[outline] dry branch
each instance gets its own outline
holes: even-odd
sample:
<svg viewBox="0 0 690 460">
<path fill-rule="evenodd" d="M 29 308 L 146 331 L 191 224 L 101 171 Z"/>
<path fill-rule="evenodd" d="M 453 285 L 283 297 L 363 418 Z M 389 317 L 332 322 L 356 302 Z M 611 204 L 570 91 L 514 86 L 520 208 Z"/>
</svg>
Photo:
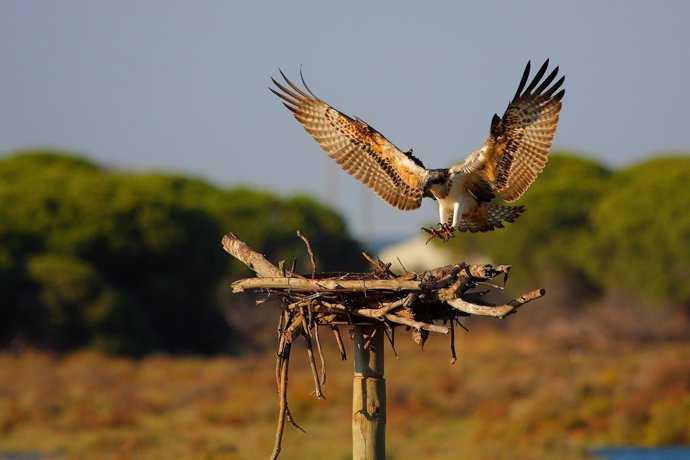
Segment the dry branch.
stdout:
<svg viewBox="0 0 690 460">
<path fill-rule="evenodd" d="M 304 241 L 307 248 L 307 250 L 309 254 L 312 267 L 312 271 L 311 278 L 314 278 L 316 274 L 317 267 L 316 266 L 315 258 L 309 242 L 307 238 L 303 236 L 299 230 L 297 230 L 296 235 Z"/>
<path fill-rule="evenodd" d="M 286 353 L 284 357 L 279 356 L 278 361 L 280 363 L 279 384 L 279 395 L 280 407 L 279 411 L 278 424 L 274 446 L 270 459 L 271 460 L 277 459 L 281 449 L 285 420 L 288 412 L 287 399 L 288 370 L 289 364 L 289 358 L 290 346 L 288 343 L 285 350 Z"/>
<path fill-rule="evenodd" d="M 233 293 L 243 292 L 248 290 L 267 289 L 320 292 L 327 291 L 366 291 L 370 290 L 401 291 L 420 290 L 420 281 L 392 280 L 352 280 L 330 279 L 314 279 L 279 277 L 263 277 L 257 278 L 242 279 L 232 283 Z"/>
<path fill-rule="evenodd" d="M 243 263 L 249 268 L 255 272 L 260 276 L 265 277 L 281 277 L 280 269 L 271 263 L 261 254 L 254 251 L 235 235 L 231 232 L 223 236 L 222 243 L 224 250 Z M 300 275 L 295 275 L 291 273 L 287 275 L 301 277 Z"/>
<path fill-rule="evenodd" d="M 398 324 L 404 325 L 418 329 L 445 334 L 449 334 L 449 329 L 444 326 L 430 324 L 399 316 L 392 314 L 382 313 L 381 311 L 372 309 L 359 309 L 353 312 L 358 315 L 383 321 L 386 320 Z"/>
<path fill-rule="evenodd" d="M 518 308 L 527 303 L 541 297 L 546 294 L 544 289 L 540 289 L 531 292 L 512 300 L 505 305 L 497 306 L 479 305 L 465 301 L 461 298 L 452 299 L 447 301 L 447 303 L 458 310 L 472 315 L 489 316 L 500 318 L 507 316 L 516 312 Z"/>
</svg>

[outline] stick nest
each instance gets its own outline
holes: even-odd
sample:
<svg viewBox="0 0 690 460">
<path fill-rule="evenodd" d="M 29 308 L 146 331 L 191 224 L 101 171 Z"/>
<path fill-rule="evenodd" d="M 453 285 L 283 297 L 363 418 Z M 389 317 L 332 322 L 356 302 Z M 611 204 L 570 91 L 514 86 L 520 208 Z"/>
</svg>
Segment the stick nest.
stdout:
<svg viewBox="0 0 690 460">
<path fill-rule="evenodd" d="M 312 274 L 306 276 L 294 273 L 294 267 L 288 271 L 282 262 L 276 266 L 248 246 L 231 232 L 222 239 L 223 248 L 255 272 L 259 277 L 237 280 L 232 286 L 234 293 L 249 291 L 261 291 L 269 294 L 263 301 L 278 297 L 282 311 L 279 319 L 277 357 L 275 372 L 280 401 L 280 408 L 275 443 L 270 458 L 275 460 L 280 453 L 284 426 L 286 421 L 299 430 L 304 431 L 294 421 L 288 407 L 287 398 L 288 369 L 292 342 L 301 335 L 305 340 L 317 398 L 325 398 L 322 389 L 326 382 L 326 366 L 321 347 L 318 326 L 328 327 L 334 334 L 342 359 L 346 359 L 346 351 L 337 325 L 355 325 L 376 326 L 374 333 L 385 333 L 395 353 L 394 334 L 396 325 L 410 330 L 414 341 L 423 347 L 430 332 L 450 335 L 451 363 L 456 361 L 454 342 L 456 324 L 462 327 L 460 318 L 472 315 L 490 316 L 502 318 L 516 312 L 525 304 L 544 295 L 544 289 L 535 290 L 501 305 L 495 305 L 486 300 L 487 295 L 506 284 L 511 266 L 507 265 L 473 264 L 453 264 L 417 273 L 408 271 L 399 276 L 390 270 L 391 264 L 362 254 L 374 267 L 367 273 L 318 273 L 313 252 L 308 240 L 298 231 L 296 235 L 304 241 L 311 260 Z M 319 355 L 321 370 L 317 370 L 313 342 Z M 500 285 L 491 283 L 495 278 L 500 278 Z"/>
</svg>

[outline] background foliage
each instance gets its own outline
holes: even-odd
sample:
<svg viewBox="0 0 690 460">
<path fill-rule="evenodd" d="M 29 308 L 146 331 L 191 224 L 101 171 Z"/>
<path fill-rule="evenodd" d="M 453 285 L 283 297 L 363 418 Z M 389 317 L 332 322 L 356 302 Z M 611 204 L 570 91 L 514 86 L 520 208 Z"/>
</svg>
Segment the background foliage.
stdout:
<svg viewBox="0 0 690 460">
<path fill-rule="evenodd" d="M 109 171 L 74 155 L 54 152 L 28 152 L 0 160 L 0 344 L 18 340 L 60 350 L 88 345 L 107 352 L 138 354 L 154 351 L 212 353 L 223 349 L 231 332 L 217 301 L 216 289 L 221 281 L 242 276 L 247 269 L 223 253 L 219 244 L 222 235 L 231 229 L 274 260 L 305 255 L 303 243 L 294 235 L 297 228 L 307 235 L 318 250 L 320 268 L 355 269 L 360 247 L 348 234 L 343 219 L 331 210 L 307 197 L 279 198 L 269 193 L 241 188 L 226 190 L 197 179 L 165 174 L 139 174 Z"/>
<path fill-rule="evenodd" d="M 667 156 L 649 160 L 621 171 L 613 178 L 609 192 L 597 204 L 592 211 L 592 220 L 596 234 L 596 264 L 590 268 L 608 289 L 620 287 L 654 299 L 671 299 L 690 305 L 690 195 L 690 157 Z"/>
<path fill-rule="evenodd" d="M 320 270 L 362 270 L 361 245 L 351 237 L 341 216 L 308 196 L 279 197 L 269 192 L 241 187 L 224 190 L 202 180 L 171 174 L 111 171 L 70 153 L 32 150 L 0 160 L 0 346 L 18 342 L 59 350 L 90 346 L 101 351 L 139 355 L 153 351 L 210 353 L 225 350 L 233 335 L 222 307 L 219 286 L 231 279 L 247 275 L 247 269 L 222 252 L 218 241 L 230 229 L 273 260 L 302 260 L 298 269 L 309 271 L 303 243 L 294 235 L 297 228 L 310 238 Z M 528 210 L 517 223 L 487 234 L 462 234 L 443 247 L 456 252 L 458 260 L 465 260 L 470 252 L 488 255 L 495 263 L 520 263 L 509 285 L 513 289 L 560 286 L 578 298 L 619 291 L 652 301 L 648 304 L 672 303 L 690 312 L 690 225 L 690 155 L 662 156 L 615 172 L 594 161 L 571 153 L 553 153 L 546 169 L 520 201 Z"/>
</svg>

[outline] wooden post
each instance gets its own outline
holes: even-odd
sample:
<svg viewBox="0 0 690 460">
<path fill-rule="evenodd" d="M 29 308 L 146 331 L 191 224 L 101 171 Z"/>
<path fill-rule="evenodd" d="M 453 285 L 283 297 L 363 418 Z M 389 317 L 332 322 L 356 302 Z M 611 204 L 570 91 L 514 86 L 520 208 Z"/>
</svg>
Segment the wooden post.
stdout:
<svg viewBox="0 0 690 460">
<path fill-rule="evenodd" d="M 384 338 L 385 332 L 382 326 L 354 326 L 354 364 L 352 432 L 353 436 L 353 460 L 384 460 L 385 455 L 386 397 L 386 391 L 384 373 Z"/>
</svg>

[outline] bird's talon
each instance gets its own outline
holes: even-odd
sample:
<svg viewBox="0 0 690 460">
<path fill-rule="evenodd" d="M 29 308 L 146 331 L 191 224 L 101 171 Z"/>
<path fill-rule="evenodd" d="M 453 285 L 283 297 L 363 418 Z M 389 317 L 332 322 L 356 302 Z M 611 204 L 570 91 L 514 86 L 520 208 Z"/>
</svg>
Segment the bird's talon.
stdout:
<svg viewBox="0 0 690 460">
<path fill-rule="evenodd" d="M 455 237 L 455 228 L 447 224 L 439 223 L 436 228 L 430 227 L 431 228 L 422 227 L 421 229 L 430 235 L 425 244 L 427 244 L 435 238 L 439 238 L 441 240 L 445 243 L 449 241 L 450 239 Z"/>
</svg>

